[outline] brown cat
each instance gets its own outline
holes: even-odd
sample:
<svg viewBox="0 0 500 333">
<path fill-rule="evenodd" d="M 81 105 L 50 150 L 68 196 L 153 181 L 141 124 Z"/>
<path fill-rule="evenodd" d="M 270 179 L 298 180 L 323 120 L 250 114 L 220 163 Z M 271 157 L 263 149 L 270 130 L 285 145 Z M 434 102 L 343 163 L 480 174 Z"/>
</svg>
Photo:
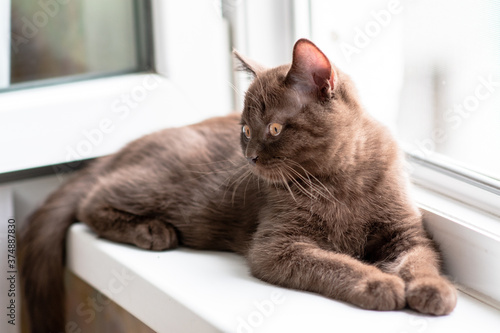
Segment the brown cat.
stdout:
<svg viewBox="0 0 500 333">
<path fill-rule="evenodd" d="M 295 44 L 292 64 L 267 70 L 236 54 L 244 69 L 256 76 L 246 95 L 243 114 L 212 119 L 187 127 L 164 130 L 144 137 L 130 144 L 117 153 L 97 160 L 50 196 L 42 207 L 33 214 L 21 238 L 24 258 L 22 268 L 24 288 L 34 333 L 64 330 L 62 273 L 65 235 L 69 226 L 77 220 L 89 225 L 99 236 L 153 250 L 173 249 L 179 245 L 200 249 L 236 251 L 246 257 L 252 274 L 267 282 L 290 288 L 311 291 L 367 309 L 394 310 L 409 307 L 423 313 L 442 315 L 450 313 L 456 305 L 456 290 L 450 282 L 440 275 L 440 258 L 435 246 L 423 229 L 421 214 L 408 196 L 398 147 L 386 129 L 375 121 L 363 110 L 350 79 L 330 62 L 312 42 L 302 39 Z"/>
</svg>

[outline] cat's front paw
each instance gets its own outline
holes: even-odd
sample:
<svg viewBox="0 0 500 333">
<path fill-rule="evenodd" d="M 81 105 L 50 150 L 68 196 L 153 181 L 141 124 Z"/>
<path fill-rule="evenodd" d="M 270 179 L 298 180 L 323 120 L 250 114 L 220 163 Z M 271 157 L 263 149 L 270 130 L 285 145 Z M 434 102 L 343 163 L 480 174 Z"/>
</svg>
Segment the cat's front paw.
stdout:
<svg viewBox="0 0 500 333">
<path fill-rule="evenodd" d="M 141 248 L 152 250 L 162 250 L 174 248 L 178 246 L 178 239 L 175 230 L 172 225 L 161 222 L 157 220 L 150 220 L 136 226 L 135 231 L 134 244 Z"/>
<path fill-rule="evenodd" d="M 422 313 L 437 315 L 447 315 L 455 308 L 457 300 L 457 292 L 454 286 L 447 280 L 441 277 L 428 277 L 416 279 L 408 284 L 406 294 L 406 299 L 409 306 L 411 308 Z"/>
<path fill-rule="evenodd" d="M 356 295 L 353 300 L 353 303 L 365 309 L 387 311 L 401 309 L 405 307 L 405 285 L 403 280 L 397 276 L 383 273 L 379 273 L 362 280 L 355 288 Z"/>
</svg>

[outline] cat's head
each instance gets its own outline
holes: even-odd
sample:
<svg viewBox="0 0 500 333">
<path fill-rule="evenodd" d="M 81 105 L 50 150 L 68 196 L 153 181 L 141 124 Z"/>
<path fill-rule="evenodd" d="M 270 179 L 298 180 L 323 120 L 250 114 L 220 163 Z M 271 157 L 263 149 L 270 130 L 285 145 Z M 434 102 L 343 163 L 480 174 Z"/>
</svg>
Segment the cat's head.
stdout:
<svg viewBox="0 0 500 333">
<path fill-rule="evenodd" d="M 242 69 L 252 74 L 254 78 L 246 94 L 241 120 L 241 146 L 244 155 L 252 166 L 254 172 L 265 179 L 274 182 L 282 182 L 293 177 L 307 177 L 306 173 L 316 176 L 330 172 L 328 159 L 334 154 L 336 148 L 348 139 L 345 127 L 353 123 L 353 119 L 360 111 L 354 91 L 348 77 L 331 64 L 327 57 L 309 40 L 301 39 L 294 46 L 292 64 L 266 69 L 235 52 L 242 65 Z"/>
</svg>

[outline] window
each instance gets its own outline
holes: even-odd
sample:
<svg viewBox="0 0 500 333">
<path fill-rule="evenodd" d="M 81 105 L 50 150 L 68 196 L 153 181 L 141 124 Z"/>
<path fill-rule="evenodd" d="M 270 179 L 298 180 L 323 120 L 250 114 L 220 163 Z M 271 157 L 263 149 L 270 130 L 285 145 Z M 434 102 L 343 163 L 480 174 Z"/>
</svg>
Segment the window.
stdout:
<svg viewBox="0 0 500 333">
<path fill-rule="evenodd" d="M 69 1 L 65 0 L 11 0 L 11 14 L 10 63 L 9 67 L 11 88 L 30 86 L 41 80 L 54 83 L 60 82 L 60 78 L 71 80 L 122 73 L 151 70 L 147 52 L 150 40 L 146 33 L 147 7 L 148 1 L 126 0 L 112 0 L 108 1 L 86 0 Z"/>
<path fill-rule="evenodd" d="M 371 1 L 365 0 L 353 2 L 339 10 L 337 1 L 312 0 L 313 36 L 329 47 L 343 65 L 353 72 L 354 79 L 359 81 L 360 90 L 369 111 L 378 115 L 383 120 L 390 115 L 389 123 L 407 147 L 408 152 L 421 157 L 432 157 L 445 158 L 475 171 L 500 180 L 500 157 L 495 152 L 500 149 L 500 50 L 498 14 L 500 10 L 498 2 L 488 0 L 478 1 L 467 0 L 455 1 Z M 386 101 L 380 101 L 383 95 L 391 95 Z M 383 85 L 375 84 L 380 78 L 384 78 Z"/>
<path fill-rule="evenodd" d="M 500 2 L 487 0 L 477 1 L 468 0 L 454 1 L 424 1 L 408 4 L 406 10 L 401 13 L 404 21 L 403 34 L 405 38 L 403 45 L 403 52 L 405 59 L 404 72 L 404 83 L 402 89 L 398 128 L 402 140 L 409 144 L 409 152 L 422 157 L 431 156 L 457 164 L 493 179 L 500 180 L 500 155 L 496 153 L 500 150 L 500 47 L 498 14 L 500 14 Z"/>
<path fill-rule="evenodd" d="M 62 171 L 70 171 L 81 165 L 78 161 L 112 153 L 134 139 L 161 128 L 184 125 L 212 116 L 224 114 L 232 110 L 230 50 L 227 26 L 222 18 L 221 7 L 212 1 L 118 0 L 109 1 L 85 0 L 51 0 L 29 1 L 12 0 L 0 3 L 0 32 L 9 37 L 11 28 L 18 24 L 22 33 L 31 38 L 27 44 L 16 44 L 18 35 L 1 40 L 0 57 L 0 134 L 0 182 L 23 178 L 25 174 L 40 173 L 58 174 Z M 18 54 L 23 52 L 24 66 L 17 66 Z M 25 65 L 33 66 L 36 71 L 22 74 Z M 11 4 L 17 11 L 11 22 Z M 15 82 L 11 81 L 11 76 L 16 76 Z M 18 69 L 11 71 L 11 65 Z"/>
<path fill-rule="evenodd" d="M 496 153 L 500 150 L 500 43 L 498 36 L 500 28 L 497 18 L 500 8 L 498 2 L 487 0 L 435 1 L 363 0 L 347 3 L 336 1 L 311 0 L 312 37 L 341 68 L 352 76 L 360 91 L 360 96 L 368 111 L 391 128 L 412 161 L 432 166 L 448 175 L 480 185 L 496 195 L 500 194 L 500 155 Z M 434 187 L 448 195 L 454 195 L 453 190 L 449 191 L 448 184 L 442 184 Z M 420 167 L 413 166 L 414 177 L 419 178 Z M 497 203 L 488 210 L 498 214 Z M 470 202 L 462 194 L 460 200 Z M 437 176 L 436 182 L 442 181 L 443 177 Z M 479 199 L 475 193 L 472 200 Z"/>
</svg>

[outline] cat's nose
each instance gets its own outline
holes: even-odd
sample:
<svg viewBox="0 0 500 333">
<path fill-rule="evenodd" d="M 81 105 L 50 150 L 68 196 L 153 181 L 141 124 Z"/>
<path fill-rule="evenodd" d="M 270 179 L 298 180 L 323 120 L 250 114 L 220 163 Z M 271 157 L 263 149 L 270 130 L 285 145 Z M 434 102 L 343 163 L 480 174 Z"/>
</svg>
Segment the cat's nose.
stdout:
<svg viewBox="0 0 500 333">
<path fill-rule="evenodd" d="M 250 164 L 255 165 L 257 163 L 258 157 L 259 156 L 250 156 L 248 157 L 247 155 L 247 159 Z"/>
</svg>

